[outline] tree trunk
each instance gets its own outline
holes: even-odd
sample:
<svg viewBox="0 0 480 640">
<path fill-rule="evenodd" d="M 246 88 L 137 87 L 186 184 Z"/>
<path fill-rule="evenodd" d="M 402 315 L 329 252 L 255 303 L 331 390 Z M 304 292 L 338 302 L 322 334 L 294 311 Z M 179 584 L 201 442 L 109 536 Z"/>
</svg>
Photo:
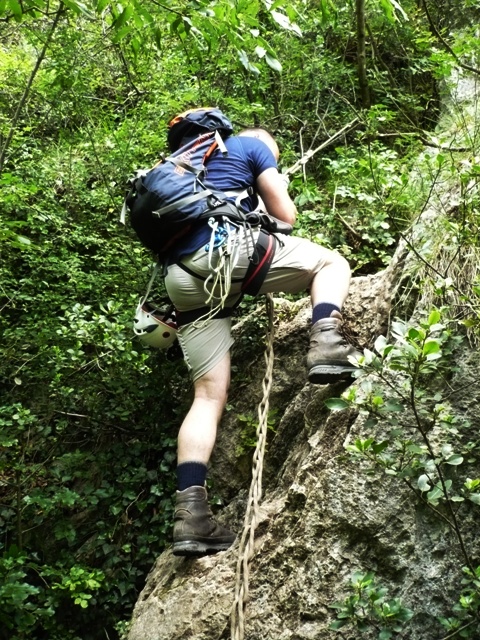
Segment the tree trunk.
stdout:
<svg viewBox="0 0 480 640">
<path fill-rule="evenodd" d="M 366 62 L 366 35 L 365 12 L 365 0 L 356 0 L 356 13 L 357 35 L 357 63 L 359 84 L 362 103 L 362 105 L 366 110 L 371 106 L 370 91 L 367 77 Z"/>
</svg>

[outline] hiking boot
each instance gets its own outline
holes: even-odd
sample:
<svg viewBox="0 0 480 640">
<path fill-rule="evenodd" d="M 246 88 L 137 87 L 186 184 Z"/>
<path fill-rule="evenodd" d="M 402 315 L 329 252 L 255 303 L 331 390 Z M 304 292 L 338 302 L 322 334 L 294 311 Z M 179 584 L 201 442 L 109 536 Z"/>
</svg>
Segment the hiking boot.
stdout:
<svg viewBox="0 0 480 640">
<path fill-rule="evenodd" d="M 228 549 L 233 543 L 236 537 L 232 532 L 218 524 L 214 519 L 207 501 L 207 493 L 205 488 L 200 486 L 193 486 L 181 491 L 177 491 L 174 519 L 173 544 L 173 554 L 179 556 L 201 556 L 215 553 Z"/>
<path fill-rule="evenodd" d="M 307 355 L 308 379 L 312 384 L 328 384 L 348 377 L 358 368 L 349 361 L 348 356 L 361 357 L 361 353 L 348 343 L 341 333 L 342 317 L 339 312 L 333 311 L 330 317 L 318 320 L 311 329 L 310 342 L 310 348 Z"/>
</svg>

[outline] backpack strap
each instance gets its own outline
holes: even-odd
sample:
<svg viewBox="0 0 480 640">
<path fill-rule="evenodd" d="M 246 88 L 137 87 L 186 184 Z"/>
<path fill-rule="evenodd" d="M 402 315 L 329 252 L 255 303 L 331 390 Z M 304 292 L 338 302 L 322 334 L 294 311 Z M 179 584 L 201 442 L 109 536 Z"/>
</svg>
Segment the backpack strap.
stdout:
<svg viewBox="0 0 480 640">
<path fill-rule="evenodd" d="M 163 215 L 172 211 L 174 211 L 181 207 L 211 196 L 214 196 L 213 192 L 208 189 L 207 190 L 198 192 L 192 195 L 177 201 L 158 210 L 152 211 L 152 215 L 154 215 L 160 218 Z"/>
<path fill-rule="evenodd" d="M 173 164 L 184 169 L 197 176 L 203 173 L 205 170 L 204 164 L 198 167 L 195 167 L 181 159 L 182 158 L 176 157 L 171 156 L 166 159 Z"/>
</svg>

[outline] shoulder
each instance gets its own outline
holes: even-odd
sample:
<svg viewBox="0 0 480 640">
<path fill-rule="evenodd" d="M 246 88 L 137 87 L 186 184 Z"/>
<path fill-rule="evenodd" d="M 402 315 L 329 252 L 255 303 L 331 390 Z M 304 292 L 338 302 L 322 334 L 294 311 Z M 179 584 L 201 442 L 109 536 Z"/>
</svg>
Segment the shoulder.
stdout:
<svg viewBox="0 0 480 640">
<path fill-rule="evenodd" d="M 256 167 L 256 173 L 263 171 L 269 168 L 277 168 L 277 162 L 272 152 L 265 142 L 254 137 L 242 136 L 230 136 L 225 142 L 228 152 L 237 155 L 241 155 L 246 162 Z"/>
</svg>

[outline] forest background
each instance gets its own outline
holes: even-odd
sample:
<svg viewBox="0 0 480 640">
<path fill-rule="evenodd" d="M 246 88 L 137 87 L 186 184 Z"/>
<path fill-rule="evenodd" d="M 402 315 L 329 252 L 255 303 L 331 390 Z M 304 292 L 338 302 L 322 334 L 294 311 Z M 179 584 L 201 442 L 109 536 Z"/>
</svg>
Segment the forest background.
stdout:
<svg viewBox="0 0 480 640">
<path fill-rule="evenodd" d="M 189 378 L 178 350 L 154 353 L 133 340 L 132 318 L 149 278 L 153 258 L 118 221 L 127 179 L 136 168 L 152 166 L 165 150 L 166 122 L 189 106 L 218 105 L 238 127 L 266 126 L 280 142 L 282 168 L 288 167 L 350 123 L 347 133 L 310 158 L 293 177 L 290 190 L 300 211 L 295 233 L 341 251 L 357 274 L 370 274 L 386 267 L 399 238 L 423 206 L 422 182 L 411 180 L 411 162 L 427 145 L 441 151 L 434 157 L 438 167 L 452 159 L 434 133 L 441 109 L 442 91 L 456 72 L 475 72 L 480 51 L 478 34 L 479 0 L 340 0 L 278 2 L 249 0 L 156 1 L 0 0 L 0 324 L 2 339 L 0 347 L 0 639 L 94 640 L 120 637 L 153 562 L 168 544 L 171 527 L 176 432 L 190 397 Z M 470 176 L 480 174 L 474 139 L 463 152 Z M 464 242 L 478 237 L 478 224 L 463 222 Z"/>
</svg>

